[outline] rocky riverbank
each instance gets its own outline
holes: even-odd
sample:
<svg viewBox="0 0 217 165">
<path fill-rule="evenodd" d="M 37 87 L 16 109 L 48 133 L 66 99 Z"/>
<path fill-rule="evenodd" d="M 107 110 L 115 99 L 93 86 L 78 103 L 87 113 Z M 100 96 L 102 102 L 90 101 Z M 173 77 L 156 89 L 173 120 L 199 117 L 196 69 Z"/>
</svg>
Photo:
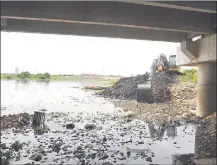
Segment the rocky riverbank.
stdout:
<svg viewBox="0 0 217 165">
<path fill-rule="evenodd" d="M 14 124 L 14 126 L 20 126 L 15 129 L 11 127 L 2 131 L 1 140 L 1 156 L 2 162 L 8 162 L 21 164 L 34 163 L 46 164 L 53 163 L 67 163 L 74 164 L 78 163 L 85 164 L 88 162 L 106 164 L 120 164 L 130 162 L 135 163 L 144 162 L 149 163 L 157 161 L 156 156 L 160 156 L 160 152 L 155 149 L 159 143 L 167 143 L 171 145 L 174 138 L 179 136 L 180 132 L 185 136 L 194 135 L 194 128 L 190 125 L 176 123 L 166 124 L 162 125 L 162 129 L 155 128 L 156 126 L 155 122 L 150 123 L 139 120 L 138 115 L 123 112 L 118 110 L 114 113 L 109 113 L 97 112 L 96 114 L 82 113 L 53 113 L 47 114 L 46 126 L 50 129 L 42 134 L 37 134 L 31 126 L 32 119 L 29 118 L 29 124 L 25 125 Z M 2 116 L 5 125 L 18 116 L 23 116 L 23 114 L 16 114 L 18 115 Z M 178 140 L 175 145 L 174 143 L 175 149 L 180 149 L 185 146 L 179 146 L 182 142 Z M 162 161 L 163 161 L 163 158 L 158 158 Z M 187 141 L 183 142 L 192 144 Z M 177 152 L 172 150 L 169 152 Z M 178 134 L 176 129 L 179 129 Z"/>
</svg>

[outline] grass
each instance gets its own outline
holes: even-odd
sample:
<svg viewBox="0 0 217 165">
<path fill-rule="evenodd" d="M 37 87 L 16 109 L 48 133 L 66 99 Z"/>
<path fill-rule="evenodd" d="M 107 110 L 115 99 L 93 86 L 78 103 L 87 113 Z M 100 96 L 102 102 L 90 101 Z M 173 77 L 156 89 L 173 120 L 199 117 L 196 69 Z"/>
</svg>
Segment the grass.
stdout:
<svg viewBox="0 0 217 165">
<path fill-rule="evenodd" d="M 190 82 L 191 83 L 197 83 L 198 75 L 197 70 L 195 69 L 187 69 L 183 71 L 184 75 L 179 76 L 178 79 L 180 83 Z"/>
</svg>

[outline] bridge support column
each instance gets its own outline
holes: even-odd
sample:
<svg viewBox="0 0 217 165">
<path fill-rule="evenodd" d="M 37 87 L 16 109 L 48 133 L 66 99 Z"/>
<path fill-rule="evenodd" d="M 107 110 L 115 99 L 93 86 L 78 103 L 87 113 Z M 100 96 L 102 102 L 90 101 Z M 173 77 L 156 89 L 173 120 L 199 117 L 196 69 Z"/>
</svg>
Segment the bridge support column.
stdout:
<svg viewBox="0 0 217 165">
<path fill-rule="evenodd" d="M 204 63 L 198 64 L 198 76 L 197 95 L 197 108 L 196 113 L 198 116 L 203 117 L 207 115 L 216 111 L 216 62 L 206 62 L 208 63 Z"/>
<path fill-rule="evenodd" d="M 216 34 L 213 34 L 213 35 L 200 39 L 196 41 L 186 41 L 182 43 L 181 43 L 180 47 L 177 48 L 177 65 L 182 66 L 197 66 L 198 68 L 198 75 L 197 96 L 197 108 L 196 113 L 198 116 L 203 117 L 216 111 Z"/>
</svg>

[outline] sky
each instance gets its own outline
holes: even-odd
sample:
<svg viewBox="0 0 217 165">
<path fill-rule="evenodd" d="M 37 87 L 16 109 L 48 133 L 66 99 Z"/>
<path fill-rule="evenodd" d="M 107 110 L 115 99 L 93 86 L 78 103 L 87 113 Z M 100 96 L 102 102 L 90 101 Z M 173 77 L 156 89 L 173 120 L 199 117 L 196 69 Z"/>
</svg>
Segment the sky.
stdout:
<svg viewBox="0 0 217 165">
<path fill-rule="evenodd" d="M 176 54 L 176 47 L 180 44 L 178 43 L 151 41 L 140 40 L 122 39 L 106 38 L 65 35 L 41 34 L 6 32 L 1 32 L 1 73 L 15 73 L 15 68 L 18 67 L 20 72 L 24 71 L 28 71 L 31 73 L 41 73 L 48 72 L 51 74 L 80 74 L 84 73 L 91 74 L 109 74 L 127 76 L 141 74 L 146 72 L 150 72 L 150 69 L 153 59 L 157 58 L 162 53 L 168 56 L 171 55 Z"/>
</svg>

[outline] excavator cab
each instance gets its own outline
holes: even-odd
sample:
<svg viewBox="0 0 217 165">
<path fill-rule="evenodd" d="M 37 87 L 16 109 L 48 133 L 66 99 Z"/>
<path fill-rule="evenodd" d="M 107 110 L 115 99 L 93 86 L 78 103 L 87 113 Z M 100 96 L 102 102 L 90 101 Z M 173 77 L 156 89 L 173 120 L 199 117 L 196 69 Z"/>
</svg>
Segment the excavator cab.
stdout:
<svg viewBox="0 0 217 165">
<path fill-rule="evenodd" d="M 169 65 L 168 63 L 169 67 L 169 70 L 177 70 L 178 68 L 176 64 L 176 55 L 170 55 L 169 58 L 169 63 L 168 61 Z"/>
</svg>

